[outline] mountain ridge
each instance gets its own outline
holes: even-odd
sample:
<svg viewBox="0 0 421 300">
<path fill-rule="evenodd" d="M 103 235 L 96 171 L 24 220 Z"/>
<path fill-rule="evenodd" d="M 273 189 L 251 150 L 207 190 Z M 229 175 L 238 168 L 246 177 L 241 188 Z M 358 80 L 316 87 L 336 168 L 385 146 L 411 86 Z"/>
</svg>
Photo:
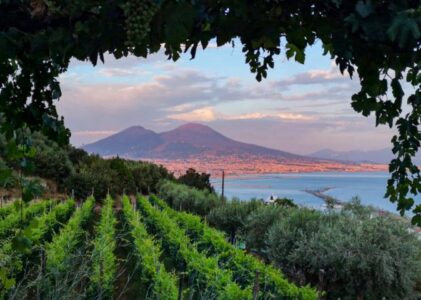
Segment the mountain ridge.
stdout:
<svg viewBox="0 0 421 300">
<path fill-rule="evenodd" d="M 91 153 L 95 153 L 104 156 L 121 156 L 129 158 L 153 158 L 182 159 L 195 158 L 207 156 L 233 156 L 246 157 L 253 156 L 274 158 L 278 160 L 292 161 L 291 160 L 311 162 L 319 160 L 318 159 L 269 148 L 253 144 L 236 141 L 227 137 L 206 125 L 195 123 L 186 123 L 171 130 L 158 133 L 138 125 L 129 127 L 117 133 L 89 144 L 83 146 L 82 148 Z"/>
<path fill-rule="evenodd" d="M 381 148 L 383 149 L 367 150 L 360 150 L 338 151 L 330 149 L 322 149 L 318 151 L 307 154 L 307 156 L 320 159 L 336 160 L 340 161 L 356 163 L 365 163 L 388 164 L 395 157 L 390 148 Z M 418 154 L 413 161 L 417 164 L 421 166 L 421 158 Z"/>
</svg>

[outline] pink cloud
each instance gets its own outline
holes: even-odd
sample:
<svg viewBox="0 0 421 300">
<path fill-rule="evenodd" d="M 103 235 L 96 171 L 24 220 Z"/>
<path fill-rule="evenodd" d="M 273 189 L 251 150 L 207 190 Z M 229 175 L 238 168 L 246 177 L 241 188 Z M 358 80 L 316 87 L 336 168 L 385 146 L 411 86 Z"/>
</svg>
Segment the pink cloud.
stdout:
<svg viewBox="0 0 421 300">
<path fill-rule="evenodd" d="M 213 108 L 211 107 L 206 107 L 198 109 L 186 113 L 172 114 L 166 116 L 170 119 L 181 121 L 190 122 L 194 122 L 198 121 L 207 122 L 213 121 L 217 119 L 217 117 Z"/>
</svg>

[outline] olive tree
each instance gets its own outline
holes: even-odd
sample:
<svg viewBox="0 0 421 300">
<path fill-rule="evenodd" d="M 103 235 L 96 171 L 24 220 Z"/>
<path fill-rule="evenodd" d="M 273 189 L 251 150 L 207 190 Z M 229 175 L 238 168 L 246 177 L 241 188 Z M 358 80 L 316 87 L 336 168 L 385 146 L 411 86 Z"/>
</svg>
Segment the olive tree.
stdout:
<svg viewBox="0 0 421 300">
<path fill-rule="evenodd" d="M 407 222 L 397 220 L 393 217 L 381 217 L 361 218 L 346 214 L 331 213 L 327 214 L 305 210 L 297 210 L 279 219 L 268 231 L 267 248 L 269 259 L 277 265 L 291 278 L 300 283 L 311 283 L 327 293 L 327 299 L 415 299 L 419 296 L 416 290 L 416 285 L 421 278 L 421 263 L 420 259 L 421 243 L 411 231 Z"/>
</svg>

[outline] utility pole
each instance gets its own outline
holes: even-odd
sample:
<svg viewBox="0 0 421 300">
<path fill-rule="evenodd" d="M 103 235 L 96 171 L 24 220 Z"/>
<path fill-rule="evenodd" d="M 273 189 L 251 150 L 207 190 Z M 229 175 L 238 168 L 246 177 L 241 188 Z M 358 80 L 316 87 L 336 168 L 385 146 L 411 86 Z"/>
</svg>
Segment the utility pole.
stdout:
<svg viewBox="0 0 421 300">
<path fill-rule="evenodd" d="M 222 172 L 222 192 L 221 197 L 223 202 L 224 200 L 224 195 L 225 179 L 225 173 L 223 169 Z"/>
</svg>

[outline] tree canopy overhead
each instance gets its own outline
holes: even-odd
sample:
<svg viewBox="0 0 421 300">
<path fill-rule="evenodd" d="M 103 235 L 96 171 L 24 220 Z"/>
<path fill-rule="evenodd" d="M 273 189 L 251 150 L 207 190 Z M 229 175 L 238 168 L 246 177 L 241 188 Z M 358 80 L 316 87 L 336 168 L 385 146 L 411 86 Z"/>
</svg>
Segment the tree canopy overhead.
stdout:
<svg viewBox="0 0 421 300">
<path fill-rule="evenodd" d="M 351 102 L 354 109 L 365 116 L 372 114 L 376 115 L 376 125 L 385 124 L 398 127 L 398 134 L 392 140 L 395 158 L 390 165 L 391 178 L 388 183 L 387 195 L 397 206 L 401 213 L 412 209 L 415 214 L 413 221 L 421 224 L 421 205 L 416 205 L 413 196 L 421 192 L 421 181 L 420 170 L 411 161 L 420 146 L 421 135 L 418 128 L 421 115 L 421 53 L 420 48 L 421 26 L 420 0 L 312 0 L 294 1 L 272 0 L 92 0 L 0 0 L 0 118 L 1 130 L 11 137 L 15 129 L 26 126 L 34 130 L 41 130 L 57 140 L 67 142 L 70 134 L 57 114 L 55 105 L 61 94 L 58 75 L 66 71 L 71 59 L 88 60 L 95 66 L 99 60 L 104 62 L 104 54 L 109 53 L 118 59 L 130 55 L 145 57 L 163 48 L 169 59 L 177 60 L 182 52 L 189 52 L 194 59 L 198 47 L 206 48 L 210 41 L 215 40 L 218 46 L 240 43 L 247 63 L 259 81 L 266 77 L 268 68 L 273 68 L 277 55 L 285 56 L 301 63 L 305 63 L 305 49 L 320 39 L 325 55 L 331 56 L 342 73 L 347 73 L 352 77 L 356 72 L 361 85 L 360 91 L 353 95 Z M 414 87 L 409 95 L 405 95 L 402 85 L 405 81 Z M 405 101 L 410 108 L 407 114 L 402 109 Z"/>
</svg>

